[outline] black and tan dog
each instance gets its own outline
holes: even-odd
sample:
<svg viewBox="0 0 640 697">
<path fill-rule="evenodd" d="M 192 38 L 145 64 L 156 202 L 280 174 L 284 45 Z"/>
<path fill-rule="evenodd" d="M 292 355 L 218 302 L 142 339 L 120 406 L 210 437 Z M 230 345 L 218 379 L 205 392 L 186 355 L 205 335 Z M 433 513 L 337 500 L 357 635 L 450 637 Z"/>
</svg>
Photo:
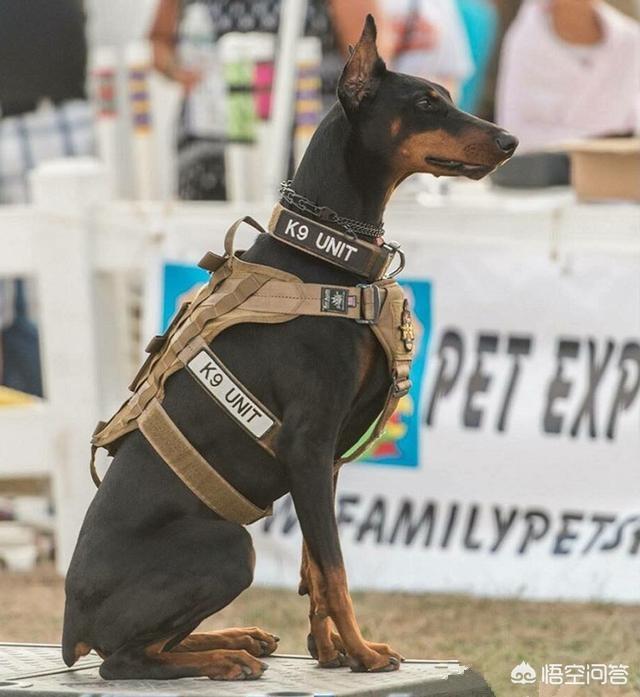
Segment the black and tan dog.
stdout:
<svg viewBox="0 0 640 697">
<path fill-rule="evenodd" d="M 333 461 L 357 442 L 380 411 L 390 384 L 385 357 L 371 330 L 348 320 L 303 317 L 278 325 L 243 324 L 227 330 L 214 340 L 215 352 L 227 366 L 283 422 L 273 459 L 229 419 L 223 418 L 213 401 L 181 370 L 169 379 L 163 406 L 190 441 L 236 489 L 261 508 L 290 491 L 304 536 L 301 591 L 311 597 L 309 649 L 324 668 L 348 664 L 356 671 L 396 670 L 402 657 L 386 645 L 365 640 L 359 629 L 350 599 L 334 513 Z M 202 677 L 232 680 L 259 677 L 267 667 L 259 658 L 275 651 L 278 638 L 257 628 L 193 634 L 200 621 L 222 609 L 251 584 L 255 557 L 250 536 L 242 526 L 219 518 L 190 492 L 156 454 L 138 430 L 125 437 L 87 513 L 67 577 L 62 657 L 69 666 L 92 648 L 105 658 L 99 673 L 106 679 Z M 338 87 L 338 101 L 316 132 L 292 185 L 300 195 L 351 218 L 379 224 L 389 197 L 400 182 L 416 171 L 481 178 L 513 154 L 518 141 L 500 128 L 457 110 L 446 90 L 432 82 L 388 71 L 376 50 L 374 20 L 368 16 L 363 33 L 344 70 Z M 357 277 L 262 234 L 242 259 L 292 272 L 306 282 L 357 286 Z"/>
</svg>

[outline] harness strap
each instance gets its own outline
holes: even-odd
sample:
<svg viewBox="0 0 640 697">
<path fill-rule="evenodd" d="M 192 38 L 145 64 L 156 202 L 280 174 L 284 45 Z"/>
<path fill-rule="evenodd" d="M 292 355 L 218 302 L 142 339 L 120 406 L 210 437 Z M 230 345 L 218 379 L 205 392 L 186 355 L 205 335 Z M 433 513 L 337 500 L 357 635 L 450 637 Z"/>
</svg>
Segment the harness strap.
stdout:
<svg viewBox="0 0 640 697">
<path fill-rule="evenodd" d="M 271 513 L 269 509 L 260 509 L 240 493 L 215 470 L 189 442 L 159 403 L 157 399 L 153 399 L 138 420 L 138 426 L 146 439 L 162 459 L 202 502 L 224 519 L 244 525 L 251 523 Z"/>
<path fill-rule="evenodd" d="M 400 399 L 408 393 L 411 387 L 411 382 L 409 379 L 410 361 L 403 361 L 395 364 L 395 368 L 393 378 L 393 384 L 389 390 L 382 410 L 372 429 L 366 439 L 359 444 L 356 448 L 349 451 L 335 462 L 334 467 L 335 472 L 344 464 L 357 459 L 366 452 L 373 442 L 381 436 L 388 421 L 397 407 Z"/>
<path fill-rule="evenodd" d="M 304 283 L 293 274 L 245 261 L 233 251 L 234 236 L 243 221 L 264 233 L 256 221 L 247 216 L 236 221 L 225 235 L 225 256 L 206 254 L 200 264 L 213 274 L 208 283 L 190 296 L 165 333 L 154 338 L 147 349 L 150 355 L 131 385 L 133 393 L 107 424 L 101 422 L 92 437 L 91 474 L 97 486 L 100 482 L 95 466 L 95 451 L 104 446 L 112 456 L 121 437 L 138 428 L 156 452 L 200 500 L 224 519 L 247 525 L 270 513 L 270 509 L 261 510 L 228 483 L 190 443 L 161 406 L 166 380 L 183 367 L 256 442 L 272 455 L 282 422 L 243 386 L 210 349 L 209 344 L 224 329 L 243 322 L 271 323 L 288 321 L 302 315 L 344 318 L 368 325 L 381 343 L 387 356 L 392 382 L 381 413 L 365 440 L 335 463 L 336 472 L 342 463 L 359 457 L 382 432 L 400 398 L 410 390 L 409 367 L 413 351 L 413 335 L 408 304 L 399 286 L 389 278 L 351 287 Z M 319 249 L 312 251 L 296 242 L 294 246 L 340 265 L 325 255 L 343 256 L 347 262 L 364 250 L 360 275 L 377 280 L 384 274 L 396 250 L 390 245 L 380 248 L 352 238 L 301 216 L 286 225 L 283 235 L 311 240 Z M 276 216 L 276 227 L 284 221 Z"/>
<path fill-rule="evenodd" d="M 156 354 L 164 347 L 167 341 L 183 321 L 190 306 L 191 314 L 204 302 L 211 296 L 208 286 L 212 283 L 217 286 L 230 276 L 234 257 L 233 252 L 233 244 L 236 232 L 242 223 L 247 223 L 261 233 L 265 233 L 265 229 L 250 216 L 245 216 L 235 221 L 227 230 L 224 241 L 225 255 L 224 258 L 208 251 L 199 262 L 200 267 L 216 274 L 215 278 L 210 280 L 209 284 L 203 286 L 190 303 L 185 301 L 163 334 L 152 337 L 145 350 L 149 355 L 136 375 L 129 388 L 131 391 L 135 391 L 144 378 L 148 374 Z M 228 312 L 239 304 L 245 298 L 247 293 L 253 292 L 260 284 L 254 276 L 250 276 L 239 283 L 232 293 L 228 291 L 215 303 L 215 312 L 206 314 L 205 322 Z M 202 323 L 198 323 L 197 332 L 184 332 L 181 337 L 182 341 L 174 344 L 175 354 L 179 353 L 186 343 L 202 329 Z"/>
<path fill-rule="evenodd" d="M 282 426 L 281 421 L 268 409 L 237 379 L 212 350 L 203 338 L 199 336 L 177 357 L 193 378 L 221 408 L 227 412 L 248 434 L 272 456 L 275 458 L 274 445 Z"/>
<path fill-rule="evenodd" d="M 295 315 L 324 316 L 341 317 L 372 325 L 378 319 L 386 291 L 374 284 L 363 284 L 355 287 L 343 286 L 333 286 L 310 283 L 294 283 L 276 280 L 271 280 L 266 283 L 242 304 L 241 309 L 256 312 L 277 312 Z"/>
<path fill-rule="evenodd" d="M 98 433 L 106 426 L 107 422 L 100 420 L 97 424 L 92 435 L 92 439 L 90 459 L 90 473 L 93 481 L 96 487 L 100 486 L 101 482 L 96 466 L 95 462 L 97 450 L 99 446 L 93 443 L 93 437 Z"/>
<path fill-rule="evenodd" d="M 153 346 L 156 352 L 149 356 L 131 384 L 130 388 L 144 405 L 145 395 L 155 393 L 158 383 L 158 379 L 151 379 L 152 374 L 159 377 L 173 364 L 180 353 L 194 338 L 201 334 L 206 324 L 236 308 L 250 294 L 260 287 L 264 280 L 254 276 L 246 276 L 233 288 L 227 285 L 228 291 L 213 299 L 209 302 L 194 300 L 189 313 L 183 312 L 176 317 L 177 323 L 161 336 Z M 183 328 L 179 326 L 188 315 L 189 321 Z"/>
<path fill-rule="evenodd" d="M 233 244 L 236 232 L 241 224 L 246 223 L 255 228 L 258 232 L 262 233 L 266 232 L 262 226 L 250 216 L 245 216 L 235 221 L 230 227 L 229 227 L 225 236 L 224 245 L 225 253 L 228 258 L 233 258 Z"/>
</svg>

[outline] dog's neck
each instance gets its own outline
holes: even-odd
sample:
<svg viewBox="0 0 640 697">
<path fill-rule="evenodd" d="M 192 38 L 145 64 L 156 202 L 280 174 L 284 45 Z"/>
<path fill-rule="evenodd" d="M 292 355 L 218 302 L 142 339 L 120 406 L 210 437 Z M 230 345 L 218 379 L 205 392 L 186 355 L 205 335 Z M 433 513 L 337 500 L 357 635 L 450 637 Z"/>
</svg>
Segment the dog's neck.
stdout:
<svg viewBox="0 0 640 697">
<path fill-rule="evenodd" d="M 339 215 L 377 225 L 381 222 L 386 202 L 393 188 L 385 184 L 385 170 L 384 163 L 373 161 L 359 144 L 356 135 L 341 106 L 337 103 L 321 123 L 314 135 L 293 180 L 293 189 L 317 205 L 329 207 Z M 244 254 L 243 259 L 281 269 L 297 275 L 305 282 L 322 282 L 347 285 L 354 285 L 362 281 L 360 277 L 275 240 L 269 235 L 259 235 L 252 247 Z"/>
<path fill-rule="evenodd" d="M 352 218 L 376 225 L 381 224 L 385 206 L 391 192 L 386 165 L 365 151 L 339 103 L 336 103 L 315 132 L 293 180 L 294 190 L 320 206 L 329 207 L 341 216 Z"/>
</svg>

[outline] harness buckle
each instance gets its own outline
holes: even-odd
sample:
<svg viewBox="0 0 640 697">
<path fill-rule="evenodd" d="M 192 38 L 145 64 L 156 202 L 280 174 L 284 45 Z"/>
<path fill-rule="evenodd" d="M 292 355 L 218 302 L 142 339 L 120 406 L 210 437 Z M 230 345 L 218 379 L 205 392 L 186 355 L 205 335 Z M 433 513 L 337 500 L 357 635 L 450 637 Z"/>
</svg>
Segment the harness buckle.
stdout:
<svg viewBox="0 0 640 697">
<path fill-rule="evenodd" d="M 398 398 L 400 398 L 408 394 L 412 386 L 412 381 L 406 377 L 402 379 L 395 379 L 393 385 L 393 395 Z"/>
<path fill-rule="evenodd" d="M 377 323 L 379 319 L 382 305 L 380 288 L 374 284 L 369 284 L 364 283 L 356 285 L 357 288 L 361 289 L 360 304 L 361 317 L 354 320 L 360 324 L 372 325 Z M 365 315 L 364 293 L 370 288 L 372 293 L 373 316 L 368 318 Z"/>
<path fill-rule="evenodd" d="M 400 372 L 397 368 L 392 371 L 392 377 L 393 383 L 392 388 L 394 397 L 400 398 L 408 394 L 412 386 L 412 382 L 409 378 L 408 370 Z"/>
<path fill-rule="evenodd" d="M 389 267 L 396 255 L 399 257 L 399 262 L 397 267 L 393 271 L 389 272 L 385 275 L 385 278 L 390 279 L 395 278 L 398 274 L 402 272 L 405 267 L 406 260 L 404 252 L 401 249 L 401 245 L 395 241 L 384 242 L 383 247 L 391 251 L 392 255 L 389 263 Z"/>
</svg>

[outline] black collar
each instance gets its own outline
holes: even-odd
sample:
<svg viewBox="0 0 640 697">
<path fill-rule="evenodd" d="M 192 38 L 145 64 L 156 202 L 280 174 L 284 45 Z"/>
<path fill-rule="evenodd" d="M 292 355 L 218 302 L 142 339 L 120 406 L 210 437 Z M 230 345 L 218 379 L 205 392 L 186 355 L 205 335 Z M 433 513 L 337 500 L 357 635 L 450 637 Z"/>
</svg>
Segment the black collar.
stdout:
<svg viewBox="0 0 640 697">
<path fill-rule="evenodd" d="M 339 231 L 284 207 L 280 204 L 275 205 L 268 227 L 269 233 L 280 242 L 287 244 L 341 268 L 363 277 L 371 282 L 396 276 L 404 267 L 404 255 L 401 251 L 398 244 L 393 242 L 380 244 L 369 242 Z M 399 257 L 398 267 L 387 274 L 390 264 L 397 253 Z"/>
<path fill-rule="evenodd" d="M 383 236 L 385 231 L 382 223 L 377 225 L 339 215 L 329 207 L 317 205 L 309 199 L 298 193 L 293 189 L 291 180 L 286 180 L 281 183 L 280 187 L 281 201 L 288 209 L 292 208 L 307 217 L 317 218 L 320 222 L 336 225 L 348 234 L 374 240 Z"/>
</svg>

